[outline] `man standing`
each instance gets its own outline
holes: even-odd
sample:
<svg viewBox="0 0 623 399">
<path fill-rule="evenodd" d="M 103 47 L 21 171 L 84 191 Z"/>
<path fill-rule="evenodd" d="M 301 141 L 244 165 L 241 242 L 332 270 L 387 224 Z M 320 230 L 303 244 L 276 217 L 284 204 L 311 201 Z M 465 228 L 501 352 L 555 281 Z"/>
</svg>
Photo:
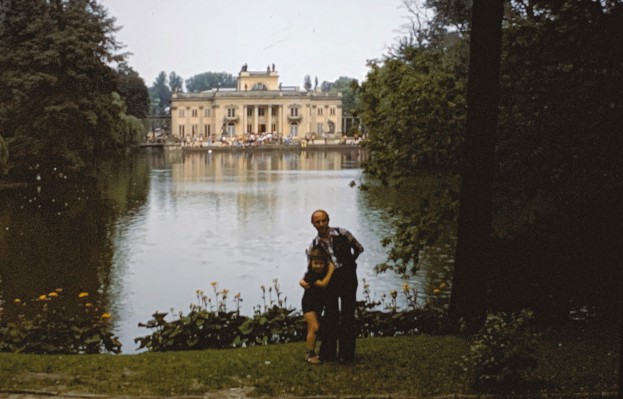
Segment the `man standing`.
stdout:
<svg viewBox="0 0 623 399">
<path fill-rule="evenodd" d="M 321 322 L 322 340 L 319 353 L 321 361 L 339 361 L 345 363 L 353 363 L 355 352 L 355 340 L 356 336 L 355 323 L 356 294 L 358 283 L 356 271 L 356 259 L 364 251 L 363 247 L 349 231 L 343 228 L 329 227 L 329 214 L 323 210 L 317 210 L 312 213 L 311 222 L 319 234 L 313 239 L 307 252 L 316 247 L 321 248 L 332 260 L 335 270 L 327 288 L 328 296 L 328 301 L 325 311 L 325 315 Z"/>
</svg>

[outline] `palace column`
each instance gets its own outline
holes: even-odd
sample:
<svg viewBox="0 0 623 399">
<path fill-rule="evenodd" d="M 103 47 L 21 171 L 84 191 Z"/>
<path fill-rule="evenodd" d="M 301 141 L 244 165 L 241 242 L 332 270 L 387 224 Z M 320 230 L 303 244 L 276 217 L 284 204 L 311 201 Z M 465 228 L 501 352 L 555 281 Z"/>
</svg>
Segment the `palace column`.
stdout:
<svg viewBox="0 0 623 399">
<path fill-rule="evenodd" d="M 259 106 L 258 105 L 254 105 L 253 120 L 253 133 L 257 133 L 258 131 L 258 122 L 259 118 L 258 114 L 259 110 Z"/>
<path fill-rule="evenodd" d="M 266 131 L 268 133 L 272 133 L 272 113 L 273 107 L 269 103 L 268 108 L 268 125 Z"/>
<path fill-rule="evenodd" d="M 243 105 L 242 116 L 241 121 L 242 119 L 242 135 L 246 134 L 247 130 L 247 105 Z"/>
</svg>

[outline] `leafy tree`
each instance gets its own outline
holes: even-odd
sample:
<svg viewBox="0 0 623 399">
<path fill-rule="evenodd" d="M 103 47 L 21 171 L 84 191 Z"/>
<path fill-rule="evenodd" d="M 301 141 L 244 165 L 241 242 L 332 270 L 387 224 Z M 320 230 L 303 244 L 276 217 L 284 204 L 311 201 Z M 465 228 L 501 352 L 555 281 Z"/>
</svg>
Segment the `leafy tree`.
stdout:
<svg viewBox="0 0 623 399">
<path fill-rule="evenodd" d="M 320 86 L 321 86 L 321 91 L 323 92 L 327 92 L 331 91 L 332 87 L 333 87 L 333 83 L 331 82 L 323 81 Z"/>
<path fill-rule="evenodd" d="M 144 119 L 149 112 L 149 97 L 148 90 L 142 78 L 125 62 L 120 64 L 117 69 L 119 92 L 124 99 L 127 107 L 127 114 L 134 116 L 140 119 Z"/>
<path fill-rule="evenodd" d="M 124 59 L 115 53 L 119 48 L 114 39 L 114 19 L 108 17 L 106 10 L 95 1 L 78 0 L 66 1 L 25 0 L 0 2 L 0 82 L 0 133 L 9 140 L 9 151 L 14 169 L 23 176 L 30 173 L 53 173 L 54 168 L 66 171 L 82 169 L 93 160 L 100 159 L 106 154 L 125 145 L 115 128 L 121 110 L 113 103 L 112 93 L 117 89 L 115 72 L 109 65 Z"/>
<path fill-rule="evenodd" d="M 149 89 L 149 93 L 152 106 L 152 113 L 158 115 L 164 115 L 167 108 L 170 107 L 171 99 L 171 91 L 168 85 L 168 80 L 166 72 L 161 71 L 157 77 L 153 84 Z"/>
<path fill-rule="evenodd" d="M 619 263 L 620 248 L 613 238 L 623 226 L 620 216 L 623 212 L 618 193 L 623 192 L 623 137 L 619 133 L 622 122 L 623 48 L 618 44 L 623 38 L 623 5 L 620 1 L 604 2 L 518 2 L 506 3 L 503 36 L 498 134 L 494 143 L 496 162 L 493 166 L 491 241 L 488 245 L 490 260 L 497 266 L 486 273 L 491 282 L 486 303 L 497 310 L 514 310 L 531 306 L 539 314 L 565 316 L 571 307 L 592 304 L 604 310 L 620 309 L 621 299 L 617 297 L 622 278 Z M 415 83 L 400 85 L 408 80 L 415 82 L 416 71 L 430 82 L 449 72 L 457 87 L 465 82 L 467 31 L 452 26 L 470 26 L 462 11 L 451 15 L 437 15 L 424 25 L 423 32 L 414 31 L 391 50 L 383 62 L 373 62 L 367 79 L 358 90 L 358 111 L 368 127 L 371 158 L 365 168 L 389 185 L 399 185 L 407 178 L 428 170 L 430 162 L 421 162 L 423 144 L 410 148 L 407 144 L 437 125 L 425 115 L 442 115 L 444 101 L 435 100 L 450 91 L 421 85 L 406 94 Z M 452 218 L 457 204 L 455 195 L 438 195 L 434 206 L 425 203 L 412 214 L 400 214 L 401 221 L 392 240 L 391 259 L 397 261 L 393 268 L 400 271 L 410 270 L 405 263 L 415 264 L 430 238 L 438 237 L 439 214 Z M 433 153 L 445 154 L 436 167 L 452 171 L 462 171 L 463 148 L 453 140 L 444 145 L 444 136 L 436 134 L 427 139 L 438 145 Z M 457 106 L 440 122 L 464 119 L 464 101 L 452 100 Z M 439 12 L 447 2 L 430 2 Z M 410 121 L 414 109 L 426 109 Z M 452 129 L 460 141 L 463 134 L 460 129 Z M 432 55 L 434 62 L 423 62 Z M 592 271 L 586 274 L 587 264 Z"/>
<path fill-rule="evenodd" d="M 185 81 L 186 90 L 189 92 L 198 92 L 210 90 L 218 87 L 225 88 L 236 88 L 237 80 L 233 75 L 223 72 L 218 73 L 216 72 L 206 72 L 201 74 L 193 76 Z"/>
<path fill-rule="evenodd" d="M 356 90 L 358 83 L 356 79 L 347 77 L 341 77 L 331 84 L 330 83 L 330 88 L 328 91 L 342 92 L 342 108 L 344 113 L 352 115 L 354 111 L 356 100 Z"/>
<path fill-rule="evenodd" d="M 370 62 L 370 71 L 366 79 L 357 90 L 358 104 L 356 111 L 369 132 L 367 146 L 372 156 L 365 164 L 366 172 L 379 179 L 385 184 L 399 187 L 408 178 L 417 175 L 418 170 L 435 168 L 450 169 L 456 168 L 465 117 L 465 82 L 462 71 L 446 60 L 446 55 L 441 49 L 423 48 L 412 51 L 408 59 L 387 59 L 381 64 L 374 61 Z"/>
<path fill-rule="evenodd" d="M 182 92 L 183 90 L 183 79 L 178 75 L 174 72 L 169 73 L 169 84 L 171 92 Z"/>
</svg>

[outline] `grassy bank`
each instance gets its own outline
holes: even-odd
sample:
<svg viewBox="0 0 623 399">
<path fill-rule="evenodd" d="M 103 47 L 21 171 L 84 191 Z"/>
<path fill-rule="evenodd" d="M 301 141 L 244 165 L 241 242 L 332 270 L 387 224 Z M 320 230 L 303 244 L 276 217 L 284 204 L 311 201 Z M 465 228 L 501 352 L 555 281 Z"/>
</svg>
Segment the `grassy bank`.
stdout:
<svg viewBox="0 0 623 399">
<path fill-rule="evenodd" d="M 402 337 L 362 339 L 358 341 L 358 358 L 354 365 L 325 364 L 318 366 L 307 365 L 303 360 L 303 343 L 225 350 L 212 350 L 188 352 L 146 353 L 135 355 L 87 355 L 55 356 L 8 354 L 0 354 L 0 390 L 37 390 L 114 395 L 198 395 L 223 389 L 238 387 L 253 387 L 255 394 L 277 396 L 286 394 L 301 395 L 334 395 L 399 394 L 426 397 L 452 393 L 469 392 L 469 377 L 458 364 L 469 351 L 469 343 L 461 337 L 406 336 Z M 618 356 L 618 331 L 614 328 L 580 328 L 576 326 L 546 331 L 539 340 L 537 351 L 539 365 L 536 374 L 538 384 L 533 385 L 533 390 L 552 393 L 569 392 L 615 392 L 617 388 Z"/>
</svg>

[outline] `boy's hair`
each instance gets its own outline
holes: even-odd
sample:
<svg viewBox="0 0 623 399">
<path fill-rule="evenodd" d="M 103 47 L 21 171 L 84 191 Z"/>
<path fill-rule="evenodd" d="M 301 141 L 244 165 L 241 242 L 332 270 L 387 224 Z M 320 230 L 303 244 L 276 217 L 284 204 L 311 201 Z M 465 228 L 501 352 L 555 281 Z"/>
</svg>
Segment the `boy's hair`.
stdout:
<svg viewBox="0 0 623 399">
<path fill-rule="evenodd" d="M 326 254 L 321 248 L 317 247 L 313 247 L 309 252 L 309 264 L 311 267 L 311 263 L 313 259 L 321 260 L 325 265 L 328 264 L 328 258 Z"/>
</svg>

